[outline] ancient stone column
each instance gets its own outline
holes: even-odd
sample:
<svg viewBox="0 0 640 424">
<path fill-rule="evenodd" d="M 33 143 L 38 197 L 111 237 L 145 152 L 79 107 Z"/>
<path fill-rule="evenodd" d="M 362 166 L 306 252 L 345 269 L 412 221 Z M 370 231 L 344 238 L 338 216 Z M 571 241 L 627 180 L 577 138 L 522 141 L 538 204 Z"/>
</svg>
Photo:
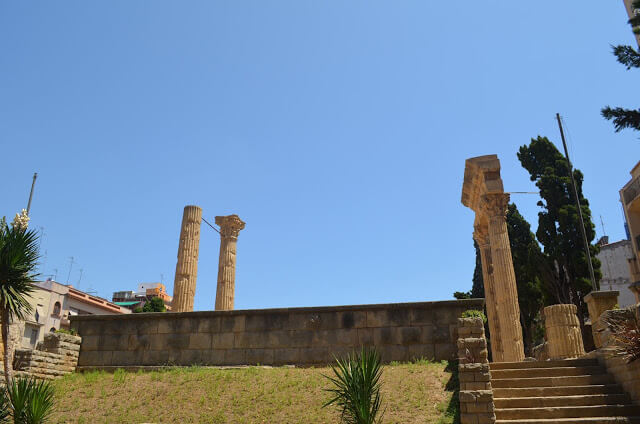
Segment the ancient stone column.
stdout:
<svg viewBox="0 0 640 424">
<path fill-rule="evenodd" d="M 173 293 L 172 312 L 186 312 L 193 311 L 194 298 L 196 286 L 200 231 L 202 215 L 202 209 L 197 206 L 186 206 L 184 209 L 179 243 Z"/>
<path fill-rule="evenodd" d="M 549 357 L 551 359 L 561 359 L 576 358 L 584 355 L 585 353 L 579 321 L 576 314 L 577 310 L 576 306 L 572 304 L 559 304 L 545 307 L 543 311 Z"/>
<path fill-rule="evenodd" d="M 479 224 L 475 226 L 474 237 L 479 246 L 481 257 L 484 290 L 485 294 L 485 302 L 487 310 L 487 317 L 490 333 L 490 337 L 492 356 L 493 362 L 504 362 L 504 357 L 501 339 L 500 328 L 496 308 L 495 289 L 493 279 L 493 267 L 491 257 L 491 251 L 488 234 L 488 229 L 486 225 Z"/>
<path fill-rule="evenodd" d="M 220 247 L 217 289 L 215 304 L 215 310 L 234 310 L 235 275 L 236 255 L 237 238 L 241 230 L 245 228 L 245 223 L 236 215 L 230 215 L 228 216 L 215 216 L 215 223 L 220 226 L 221 243 Z"/>
<path fill-rule="evenodd" d="M 592 327 L 592 331 L 595 347 L 599 348 L 603 346 L 604 342 L 601 338 L 601 332 L 597 330 L 597 325 L 598 319 L 605 311 L 614 309 L 618 304 L 619 291 L 593 291 L 583 298 L 587 304 Z"/>
<path fill-rule="evenodd" d="M 486 213 L 489 219 L 489 239 L 493 271 L 493 284 L 495 288 L 495 297 L 494 301 L 500 329 L 500 337 L 502 345 L 504 362 L 516 362 L 524 360 L 524 348 L 516 282 L 508 233 L 506 223 L 506 213 L 510 195 L 506 193 L 484 194 Z"/>
</svg>

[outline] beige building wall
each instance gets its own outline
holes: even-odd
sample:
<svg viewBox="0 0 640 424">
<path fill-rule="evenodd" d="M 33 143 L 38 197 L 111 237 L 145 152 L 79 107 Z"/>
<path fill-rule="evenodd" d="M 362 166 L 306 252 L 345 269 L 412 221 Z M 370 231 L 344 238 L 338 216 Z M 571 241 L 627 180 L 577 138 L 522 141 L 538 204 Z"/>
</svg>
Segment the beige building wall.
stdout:
<svg viewBox="0 0 640 424">
<path fill-rule="evenodd" d="M 625 8 L 630 19 L 636 16 L 640 12 L 638 9 L 634 9 L 632 4 L 634 0 L 623 0 L 625 7 Z M 640 46 L 640 33 L 637 33 L 635 28 L 633 29 L 634 35 L 639 46 Z"/>
<path fill-rule="evenodd" d="M 640 162 L 638 162 L 630 172 L 632 177 L 630 181 L 620 190 L 620 198 L 623 208 L 627 225 L 628 227 L 633 254 L 629 261 L 629 267 L 632 284 L 640 283 L 640 190 Z"/>
</svg>

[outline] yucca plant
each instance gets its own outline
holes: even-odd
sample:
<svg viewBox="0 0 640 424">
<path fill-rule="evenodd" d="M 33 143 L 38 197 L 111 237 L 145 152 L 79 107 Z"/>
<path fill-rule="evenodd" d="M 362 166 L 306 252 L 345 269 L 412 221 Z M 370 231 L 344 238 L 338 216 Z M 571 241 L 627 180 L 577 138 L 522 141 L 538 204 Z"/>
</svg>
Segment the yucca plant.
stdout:
<svg viewBox="0 0 640 424">
<path fill-rule="evenodd" d="M 382 419 L 380 390 L 381 386 L 380 380 L 382 373 L 381 357 L 375 349 L 362 348 L 360 352 L 348 355 L 345 359 L 336 359 L 336 364 L 332 366 L 333 376 L 324 376 L 333 384 L 333 388 L 324 389 L 333 395 L 322 407 L 334 405 L 340 409 L 342 422 L 348 424 L 371 424 L 380 423 Z"/>
<path fill-rule="evenodd" d="M 14 424 L 44 424 L 53 411 L 54 401 L 54 390 L 52 384 L 47 381 L 37 380 L 30 378 L 17 378 L 11 380 L 3 394 L 5 401 L 4 419 L 0 422 L 7 422 L 8 417 L 12 418 Z"/>
<path fill-rule="evenodd" d="M 7 225 L 4 219 L 0 219 L 0 315 L 4 355 L 3 359 L 4 365 L 5 381 L 10 382 L 11 374 L 9 334 L 9 325 L 13 319 L 23 319 L 31 312 L 32 308 L 27 299 L 28 295 L 34 290 L 33 282 L 37 275 L 35 271 L 39 257 L 37 243 L 38 237 L 36 231 L 26 229 L 27 216 L 23 214 L 22 221 L 19 214 L 11 226 Z"/>
</svg>

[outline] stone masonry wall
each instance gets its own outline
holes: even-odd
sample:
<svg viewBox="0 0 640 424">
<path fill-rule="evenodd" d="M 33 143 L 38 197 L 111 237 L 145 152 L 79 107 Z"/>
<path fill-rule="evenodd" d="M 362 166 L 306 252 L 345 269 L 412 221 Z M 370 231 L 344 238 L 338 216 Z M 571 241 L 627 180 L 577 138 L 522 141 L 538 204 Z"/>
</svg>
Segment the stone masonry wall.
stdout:
<svg viewBox="0 0 640 424">
<path fill-rule="evenodd" d="M 487 343 L 484 332 L 484 326 L 481 318 L 458 318 L 458 338 L 457 342 L 459 363 L 458 368 L 460 387 L 459 395 L 461 424 L 490 424 L 496 421 L 491 381 L 491 377 L 488 359 Z"/>
<path fill-rule="evenodd" d="M 332 362 L 335 355 L 340 356 L 362 346 L 377 346 L 384 361 L 407 361 L 415 358 L 452 359 L 456 355 L 457 319 L 466 309 L 483 309 L 483 298 L 437 302 L 302 308 L 171 313 L 147 313 L 126 315 L 92 316 L 88 315 L 71 317 L 71 324 L 83 338 L 78 365 L 82 368 L 97 368 L 178 365 L 244 365 L 248 364 L 275 365 L 320 365 Z"/>
<path fill-rule="evenodd" d="M 16 350 L 13 362 L 13 367 L 17 375 L 29 376 L 44 379 L 51 379 L 65 375 L 74 372 L 76 368 L 78 360 L 81 341 L 81 337 L 60 333 L 49 333 L 45 335 L 44 341 L 38 344 L 37 349 L 20 349 Z"/>
</svg>

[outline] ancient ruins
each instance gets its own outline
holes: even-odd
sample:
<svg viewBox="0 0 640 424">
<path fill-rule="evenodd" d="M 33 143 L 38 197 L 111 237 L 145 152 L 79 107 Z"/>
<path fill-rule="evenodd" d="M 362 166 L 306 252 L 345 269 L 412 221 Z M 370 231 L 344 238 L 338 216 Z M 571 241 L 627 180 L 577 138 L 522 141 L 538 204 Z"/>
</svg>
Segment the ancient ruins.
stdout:
<svg viewBox="0 0 640 424">
<path fill-rule="evenodd" d="M 215 310 L 234 310 L 235 281 L 236 251 L 238 235 L 241 230 L 245 228 L 245 223 L 236 214 L 227 216 L 215 216 L 215 222 L 220 228 L 220 232 L 221 242 L 220 247 L 216 297 L 215 302 Z"/>
<path fill-rule="evenodd" d="M 173 299 L 172 308 L 173 312 L 188 312 L 193 311 L 193 307 L 196 287 L 199 247 L 201 222 L 202 218 L 202 209 L 197 206 L 186 206 L 184 209 L 180 235 L 174 284 Z"/>
<path fill-rule="evenodd" d="M 510 195 L 504 192 L 502 180 L 500 176 L 500 162 L 496 155 L 487 155 L 468 159 L 466 161 L 462 194 L 462 203 L 475 212 L 474 237 L 480 247 L 488 317 L 492 343 L 491 348 L 494 361 L 511 362 L 524 360 L 524 348 L 515 275 L 506 223 L 506 213 Z"/>
</svg>

